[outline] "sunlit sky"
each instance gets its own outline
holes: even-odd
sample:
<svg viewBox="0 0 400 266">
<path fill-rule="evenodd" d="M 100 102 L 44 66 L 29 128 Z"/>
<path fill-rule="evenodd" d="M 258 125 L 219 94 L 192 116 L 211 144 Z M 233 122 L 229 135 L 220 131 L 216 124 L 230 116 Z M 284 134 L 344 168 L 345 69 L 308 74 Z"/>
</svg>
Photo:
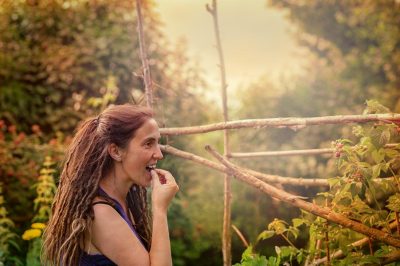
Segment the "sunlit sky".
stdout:
<svg viewBox="0 0 400 266">
<path fill-rule="evenodd" d="M 238 86 L 248 84 L 258 79 L 264 74 L 277 83 L 283 77 L 287 77 L 300 71 L 303 62 L 301 49 L 297 45 L 294 38 L 294 29 L 282 11 L 268 7 L 265 0 L 251 0 L 247 1 L 237 0 L 217 0 L 221 36 L 224 53 L 228 85 L 230 89 L 234 89 Z M 211 0 L 156 0 L 157 8 L 164 26 L 164 31 L 170 41 L 174 43 L 180 38 L 184 38 L 187 42 L 189 53 L 193 60 L 197 60 L 206 73 L 206 79 L 210 82 L 210 86 L 219 86 L 220 79 L 218 66 L 218 58 L 212 18 L 205 8 L 206 3 L 211 4 Z"/>
</svg>

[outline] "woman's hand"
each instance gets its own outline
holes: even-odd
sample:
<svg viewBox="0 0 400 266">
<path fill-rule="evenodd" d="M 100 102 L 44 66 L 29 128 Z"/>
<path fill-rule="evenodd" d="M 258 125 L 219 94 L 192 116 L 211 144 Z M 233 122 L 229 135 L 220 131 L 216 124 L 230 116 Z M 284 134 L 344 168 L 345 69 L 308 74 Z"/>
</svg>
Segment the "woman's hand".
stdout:
<svg viewBox="0 0 400 266">
<path fill-rule="evenodd" d="M 174 178 L 171 173 L 165 170 L 160 169 L 151 170 L 152 182 L 152 202 L 153 212 L 161 211 L 166 213 L 169 205 L 174 195 L 178 192 L 179 188 Z"/>
</svg>

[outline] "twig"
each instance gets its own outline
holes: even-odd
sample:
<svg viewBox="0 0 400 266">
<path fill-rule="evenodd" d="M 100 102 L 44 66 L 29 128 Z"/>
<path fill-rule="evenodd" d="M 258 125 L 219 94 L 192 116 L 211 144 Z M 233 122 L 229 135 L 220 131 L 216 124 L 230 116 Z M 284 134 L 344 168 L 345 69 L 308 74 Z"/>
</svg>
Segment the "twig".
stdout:
<svg viewBox="0 0 400 266">
<path fill-rule="evenodd" d="M 231 233 L 230 229 L 231 221 L 231 177 L 227 174 L 225 174 L 224 179 L 224 204 L 223 227 L 222 247 L 223 255 L 223 264 L 226 266 L 231 266 Z M 228 116 L 227 99 L 227 88 L 225 67 L 224 58 L 219 29 L 218 17 L 217 4 L 216 0 L 212 0 L 212 4 L 211 8 L 207 3 L 206 7 L 207 11 L 211 14 L 214 24 L 214 29 L 217 47 L 219 58 L 219 64 L 221 80 L 221 87 L 222 101 L 224 123 L 229 120 Z M 230 153 L 229 138 L 227 130 L 225 128 L 223 137 L 224 139 L 224 156 Z"/>
<path fill-rule="evenodd" d="M 142 63 L 144 80 L 147 106 L 151 108 L 152 108 L 153 104 L 153 86 L 151 76 L 150 68 L 149 66 L 147 54 L 145 40 L 143 30 L 143 20 L 141 10 L 141 0 L 136 0 L 136 4 L 137 14 L 138 23 L 137 27 L 139 43 L 140 51 L 140 55 Z"/>
<path fill-rule="evenodd" d="M 232 224 L 232 227 L 233 229 L 241 240 L 246 248 L 249 246 L 249 245 L 244 236 L 243 235 L 236 226 Z"/>
<path fill-rule="evenodd" d="M 319 252 L 316 254 L 316 258 L 319 258 L 321 254 L 321 247 L 322 243 L 321 239 L 318 239 L 316 245 L 316 250 Z"/>
<path fill-rule="evenodd" d="M 241 171 L 245 171 L 259 179 L 265 182 L 272 183 L 276 183 L 289 185 L 300 186 L 325 186 L 325 187 L 329 186 L 327 179 L 309 179 L 290 177 L 284 177 L 276 175 L 271 175 L 262 173 L 252 170 L 246 168 L 240 167 Z M 197 163 L 219 171 L 224 173 L 228 173 L 229 169 L 225 166 L 221 164 L 213 162 L 195 154 L 180 150 L 171 146 L 167 145 L 160 145 L 162 151 Z"/>
<path fill-rule="evenodd" d="M 373 250 L 372 241 L 370 237 L 368 237 L 368 241 L 370 253 L 370 255 L 373 255 L 374 254 Z"/>
<path fill-rule="evenodd" d="M 335 124 L 364 123 L 368 122 L 379 121 L 383 119 L 393 121 L 391 122 L 400 121 L 400 114 L 370 114 L 366 115 L 344 115 L 320 117 L 298 118 L 293 117 L 283 118 L 256 119 L 238 120 L 236 121 L 222 122 L 206 125 L 189 127 L 171 128 L 161 128 L 159 132 L 163 135 L 179 135 L 203 133 L 227 129 L 250 128 L 276 127 L 281 128 L 287 127 L 296 130 L 312 125 Z"/>
<path fill-rule="evenodd" d="M 350 247 L 354 247 L 352 248 L 359 247 L 366 245 L 369 242 L 371 238 L 370 237 L 366 237 L 352 243 L 347 246 Z M 341 250 L 339 250 L 337 251 L 331 255 L 330 259 L 335 259 L 340 258 L 344 256 L 344 252 Z M 324 258 L 316 259 L 311 265 L 315 266 L 323 263 L 327 261 L 327 257 L 322 257 Z M 389 229 L 393 229 L 396 228 L 396 222 L 392 222 L 389 226 Z"/>
<path fill-rule="evenodd" d="M 400 239 L 394 237 L 390 234 L 374 228 L 371 228 L 361 223 L 352 220 L 340 214 L 335 212 L 331 209 L 326 207 L 321 207 L 315 204 L 303 200 L 299 196 L 291 194 L 283 190 L 275 188 L 275 187 L 261 181 L 255 177 L 247 173 L 241 171 L 238 167 L 227 160 L 208 145 L 207 144 L 206 149 L 209 152 L 229 169 L 233 175 L 234 175 L 239 179 L 269 195 L 272 197 L 279 199 L 308 212 L 355 231 L 378 240 L 395 247 L 400 247 Z"/>
<path fill-rule="evenodd" d="M 329 222 L 327 219 L 325 223 L 326 228 L 325 235 L 325 240 L 326 256 L 327 260 L 326 261 L 326 265 L 329 266 L 330 264 L 330 257 L 329 240 Z M 328 207 L 328 199 L 326 199 L 326 207 Z"/>
</svg>

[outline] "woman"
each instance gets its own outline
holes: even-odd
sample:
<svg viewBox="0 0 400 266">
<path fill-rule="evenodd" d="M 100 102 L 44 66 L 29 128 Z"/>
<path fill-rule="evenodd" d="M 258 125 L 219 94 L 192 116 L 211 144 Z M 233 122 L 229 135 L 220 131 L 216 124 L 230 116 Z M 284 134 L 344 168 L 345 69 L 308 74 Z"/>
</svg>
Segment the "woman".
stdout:
<svg viewBox="0 0 400 266">
<path fill-rule="evenodd" d="M 98 117 L 86 120 L 80 127 L 68 150 L 65 164 L 60 179 L 59 187 L 53 204 L 52 215 L 44 233 L 43 263 L 47 265 L 172 265 L 167 218 L 168 205 L 179 189 L 172 175 L 167 171 L 155 168 L 157 161 L 163 158 L 158 142 L 160 138 L 159 129 L 150 109 L 131 105 L 119 105 L 107 108 Z M 152 221 L 150 221 L 146 200 L 146 189 L 152 186 Z"/>
</svg>

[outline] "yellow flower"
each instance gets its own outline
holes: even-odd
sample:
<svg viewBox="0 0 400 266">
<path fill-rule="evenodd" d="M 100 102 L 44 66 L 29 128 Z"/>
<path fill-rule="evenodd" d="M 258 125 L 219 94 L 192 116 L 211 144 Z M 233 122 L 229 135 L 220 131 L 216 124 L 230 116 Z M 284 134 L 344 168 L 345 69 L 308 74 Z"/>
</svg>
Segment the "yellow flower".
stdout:
<svg viewBox="0 0 400 266">
<path fill-rule="evenodd" d="M 29 229 L 27 230 L 26 230 L 22 236 L 22 239 L 26 240 L 30 240 L 41 236 L 42 231 L 39 229 Z"/>
<path fill-rule="evenodd" d="M 32 228 L 37 229 L 44 229 L 46 225 L 42 223 L 33 223 L 31 226 Z"/>
</svg>

